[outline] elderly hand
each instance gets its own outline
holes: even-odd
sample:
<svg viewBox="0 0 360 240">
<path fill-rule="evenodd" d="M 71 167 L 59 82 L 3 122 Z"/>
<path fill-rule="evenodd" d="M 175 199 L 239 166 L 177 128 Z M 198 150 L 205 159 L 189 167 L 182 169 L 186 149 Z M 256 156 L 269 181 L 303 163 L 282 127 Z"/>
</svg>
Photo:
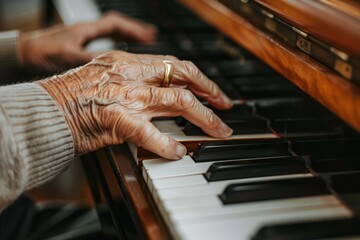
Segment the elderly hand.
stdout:
<svg viewBox="0 0 360 240">
<path fill-rule="evenodd" d="M 112 12 L 107 14 L 99 20 L 94 22 L 82 23 L 66 26 L 61 25 L 48 29 L 22 34 L 19 41 L 19 46 L 20 64 L 24 68 L 32 71 L 49 72 L 61 71 L 87 63 L 101 53 L 87 52 L 84 47 L 93 40 L 104 37 L 110 37 L 116 39 L 137 41 L 144 43 L 150 43 L 156 39 L 157 30 L 155 26 L 128 17 L 119 13 Z"/>
<path fill-rule="evenodd" d="M 181 61 L 171 56 L 139 55 L 117 51 L 113 51 L 100 56 L 84 66 L 77 69 L 71 70 L 63 75 L 53 77 L 37 82 L 48 91 L 63 111 L 72 133 L 77 154 L 81 155 L 98 149 L 106 145 L 117 144 L 128 141 L 169 159 L 178 159 L 186 154 L 186 149 L 183 145 L 160 132 L 150 121 L 153 117 L 172 116 L 182 115 L 190 121 L 200 127 L 205 132 L 213 137 L 224 138 L 232 135 L 232 130 L 226 125 L 209 109 L 199 102 L 193 94 L 203 98 L 215 107 L 226 110 L 232 106 L 231 102 L 219 88 L 216 84 L 203 75 L 193 63 L 186 61 Z M 172 68 L 171 83 L 168 88 L 161 87 L 165 74 L 165 67 L 164 60 L 169 60 Z"/>
</svg>

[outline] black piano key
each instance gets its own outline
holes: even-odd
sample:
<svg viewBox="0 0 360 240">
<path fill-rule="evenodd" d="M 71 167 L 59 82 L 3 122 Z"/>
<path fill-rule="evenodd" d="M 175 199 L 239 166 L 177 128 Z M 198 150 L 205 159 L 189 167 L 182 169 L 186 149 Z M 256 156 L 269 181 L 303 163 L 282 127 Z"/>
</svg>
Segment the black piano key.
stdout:
<svg viewBox="0 0 360 240">
<path fill-rule="evenodd" d="M 225 141 L 205 142 L 198 145 L 194 152 L 192 156 L 195 162 L 203 162 L 224 160 L 235 159 L 247 159 L 258 158 L 273 157 L 288 156 L 292 156 L 289 150 L 288 142 L 282 140 L 276 139 L 271 140 L 251 140 Z"/>
<path fill-rule="evenodd" d="M 317 221 L 313 221 L 294 223 L 271 225 L 264 226 L 259 229 L 252 239 L 253 240 L 280 240 L 284 239 L 288 240 L 323 239 L 335 239 L 345 237 L 357 236 L 357 238 L 348 238 L 351 239 L 360 239 L 360 218 L 352 218 L 350 219 L 341 219 L 331 220 Z"/>
<path fill-rule="evenodd" d="M 266 85 L 270 85 L 274 84 L 279 85 L 294 85 L 286 79 L 280 75 L 266 75 L 264 76 L 247 76 L 230 78 L 229 80 L 232 84 L 240 86 L 243 85 L 252 85 L 257 86 Z"/>
<path fill-rule="evenodd" d="M 273 158 L 236 161 L 216 163 L 213 163 L 204 175 L 209 182 L 214 181 L 237 179 L 260 177 L 291 174 L 302 173 L 307 173 L 305 162 L 294 156 L 295 157 L 281 157 Z"/>
<path fill-rule="evenodd" d="M 265 64 L 258 60 L 253 60 L 243 61 L 233 60 L 231 61 L 219 61 L 218 64 L 221 71 L 223 75 L 227 77 L 245 76 L 254 75 L 252 76 L 260 75 L 264 76 L 265 75 L 272 75 L 277 74 L 275 71 Z"/>
<path fill-rule="evenodd" d="M 272 120 L 270 124 L 272 129 L 276 132 L 282 137 L 291 138 L 297 137 L 312 136 L 327 136 L 334 135 L 334 136 L 342 134 L 343 132 L 342 124 L 338 121 L 333 119 L 276 119 Z"/>
<path fill-rule="evenodd" d="M 218 116 L 224 121 L 228 121 L 239 120 L 249 118 L 253 116 L 253 112 L 252 107 L 244 104 L 235 104 L 231 109 L 227 110 L 221 110 L 215 109 L 213 108 L 214 113 Z"/>
<path fill-rule="evenodd" d="M 216 77 L 218 78 L 212 78 L 212 79 L 221 89 L 227 96 L 234 100 L 237 100 L 241 98 L 240 93 L 236 90 L 232 84 L 231 84 L 225 79 L 221 77 Z"/>
<path fill-rule="evenodd" d="M 356 157 L 348 158 L 338 158 L 322 159 L 318 159 L 310 157 L 310 166 L 315 172 L 320 173 L 328 173 L 345 172 L 356 171 L 360 171 L 360 156 Z"/>
<path fill-rule="evenodd" d="M 258 134 L 269 133 L 273 132 L 269 129 L 267 121 L 263 119 L 254 117 L 254 118 L 230 121 L 224 121 L 229 127 L 233 129 L 233 135 L 248 134 Z M 185 126 L 183 130 L 184 132 L 187 136 L 206 136 L 207 134 L 202 131 L 199 127 L 189 122 L 185 125 Z"/>
<path fill-rule="evenodd" d="M 246 99 L 270 98 L 287 98 L 296 96 L 300 95 L 298 90 L 295 86 L 291 85 L 281 85 L 269 84 L 267 85 L 260 86 L 254 85 L 234 85 L 235 89 L 239 91 L 241 96 L 242 97 Z"/>
<path fill-rule="evenodd" d="M 331 187 L 336 193 L 339 198 L 354 214 L 359 216 L 360 214 L 360 174 L 359 172 L 355 173 L 337 174 L 331 176 Z"/>
<path fill-rule="evenodd" d="M 358 138 L 335 139 L 306 140 L 292 141 L 292 147 L 294 151 L 297 155 L 308 156 L 313 157 L 319 159 L 332 158 L 351 157 L 360 156 L 360 139 Z"/>
<path fill-rule="evenodd" d="M 262 116 L 272 119 L 290 119 L 302 118 L 300 119 L 309 118 L 334 118 L 334 115 L 326 109 L 313 101 L 307 100 L 298 100 L 300 101 L 286 102 L 272 102 L 260 104 L 256 104 L 255 108 L 257 113 Z"/>
<path fill-rule="evenodd" d="M 188 121 L 187 122 L 187 118 L 186 120 L 183 116 L 179 116 L 175 118 L 175 123 L 179 126 L 185 126 Z"/>
<path fill-rule="evenodd" d="M 360 173 L 350 173 L 348 174 L 343 174 L 335 175 L 331 177 L 331 185 L 334 190 L 339 194 L 349 194 L 356 193 L 360 194 Z"/>
<path fill-rule="evenodd" d="M 230 184 L 232 185 L 227 186 L 223 193 L 220 196 L 220 198 L 224 204 L 229 204 L 250 202 L 290 198 L 312 196 L 331 194 L 328 189 L 324 180 L 318 177 L 308 177 L 306 178 L 283 179 L 279 180 L 267 181 L 248 183 Z"/>
<path fill-rule="evenodd" d="M 216 78 L 219 77 L 219 71 L 217 67 L 209 61 L 199 60 L 194 60 L 193 62 L 200 70 L 203 73 L 210 79 Z"/>
<path fill-rule="evenodd" d="M 250 119 L 254 117 L 253 114 L 252 107 L 249 106 L 244 104 L 235 104 L 231 109 L 227 110 L 221 110 L 215 109 L 210 106 L 209 108 L 213 109 L 214 113 L 224 121 L 233 121 L 245 119 Z M 187 122 L 187 120 L 183 117 L 179 117 L 175 119 L 178 126 L 185 126 Z"/>
</svg>

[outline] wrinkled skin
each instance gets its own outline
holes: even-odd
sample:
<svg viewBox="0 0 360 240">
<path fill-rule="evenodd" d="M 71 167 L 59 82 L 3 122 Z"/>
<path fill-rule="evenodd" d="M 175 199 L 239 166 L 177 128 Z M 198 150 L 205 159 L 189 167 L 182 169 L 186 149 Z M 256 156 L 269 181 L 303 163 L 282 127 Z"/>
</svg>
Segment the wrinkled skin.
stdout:
<svg viewBox="0 0 360 240">
<path fill-rule="evenodd" d="M 65 70 L 82 65 L 89 62 L 95 57 L 103 53 L 95 52 L 89 52 L 85 50 L 85 46 L 94 39 L 105 37 L 109 37 L 118 40 L 126 41 L 130 40 L 148 44 L 152 42 L 156 39 L 157 29 L 152 25 L 128 17 L 119 13 L 110 12 L 97 21 L 93 22 L 80 23 L 69 26 L 60 25 L 50 28 L 28 33 L 21 34 L 19 41 L 19 51 L 20 65 L 24 68 L 32 72 L 38 72 L 51 73 Z"/>
<path fill-rule="evenodd" d="M 140 146 L 168 159 L 178 159 L 186 154 L 186 148 L 180 143 L 161 133 L 150 121 L 154 117 L 182 115 L 193 123 L 201 127 L 203 131 L 214 137 L 225 138 L 232 134 L 232 130 L 221 121 L 213 112 L 198 101 L 194 94 L 205 99 L 214 106 L 221 109 L 229 109 L 232 105 L 230 101 L 216 84 L 203 75 L 193 63 L 186 61 L 181 61 L 171 56 L 139 55 L 118 51 L 114 51 L 102 55 L 84 66 L 70 71 L 62 75 L 52 77 L 38 82 L 44 88 L 48 91 L 63 111 L 67 122 L 70 127 L 74 141 L 77 155 L 81 155 L 95 150 L 107 145 L 117 144 L 128 141 Z M 172 81 L 169 88 L 160 87 L 164 78 L 164 60 L 171 60 L 173 68 Z"/>
</svg>

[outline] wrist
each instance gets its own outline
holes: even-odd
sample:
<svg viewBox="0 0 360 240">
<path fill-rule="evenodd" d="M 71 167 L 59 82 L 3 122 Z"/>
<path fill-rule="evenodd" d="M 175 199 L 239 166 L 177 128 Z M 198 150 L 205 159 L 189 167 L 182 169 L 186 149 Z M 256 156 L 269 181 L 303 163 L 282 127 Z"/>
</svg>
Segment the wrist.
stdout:
<svg viewBox="0 0 360 240">
<path fill-rule="evenodd" d="M 19 34 L 17 47 L 18 49 L 17 53 L 19 62 L 19 66 L 24 69 L 31 69 L 31 71 L 38 71 L 39 69 L 36 65 L 34 60 L 32 59 L 36 59 L 35 55 L 37 54 L 38 50 L 37 50 L 33 40 L 31 38 L 29 33 L 24 33 L 22 32 Z"/>
<path fill-rule="evenodd" d="M 42 86 L 49 94 L 51 96 L 62 112 L 68 125 L 74 141 L 75 150 L 77 155 L 81 155 L 88 152 L 93 148 L 90 147 L 93 137 L 88 129 L 89 128 L 88 124 L 92 122 L 92 114 L 88 112 L 88 109 L 83 106 L 82 103 L 86 99 L 92 98 L 97 93 L 94 90 L 98 85 L 104 69 L 92 66 L 85 66 L 71 70 L 61 75 L 58 75 L 42 80 L 35 82 Z"/>
</svg>

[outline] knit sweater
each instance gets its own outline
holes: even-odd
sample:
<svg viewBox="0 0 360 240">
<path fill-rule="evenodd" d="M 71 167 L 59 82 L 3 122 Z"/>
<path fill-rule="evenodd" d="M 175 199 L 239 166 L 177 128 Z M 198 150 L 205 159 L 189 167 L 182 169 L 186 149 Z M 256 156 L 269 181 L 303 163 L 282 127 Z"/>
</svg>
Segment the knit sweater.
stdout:
<svg viewBox="0 0 360 240">
<path fill-rule="evenodd" d="M 39 85 L 35 83 L 24 83 L 0 87 L 0 212 L 20 195 L 22 192 L 40 185 L 50 180 L 65 169 L 71 162 L 74 157 L 74 145 L 70 130 L 61 111 L 49 94 Z M 0 71 L 5 71 L 8 69 L 15 69 L 17 66 L 16 41 L 19 34 L 15 31 L 10 32 L 0 33 Z"/>
</svg>

